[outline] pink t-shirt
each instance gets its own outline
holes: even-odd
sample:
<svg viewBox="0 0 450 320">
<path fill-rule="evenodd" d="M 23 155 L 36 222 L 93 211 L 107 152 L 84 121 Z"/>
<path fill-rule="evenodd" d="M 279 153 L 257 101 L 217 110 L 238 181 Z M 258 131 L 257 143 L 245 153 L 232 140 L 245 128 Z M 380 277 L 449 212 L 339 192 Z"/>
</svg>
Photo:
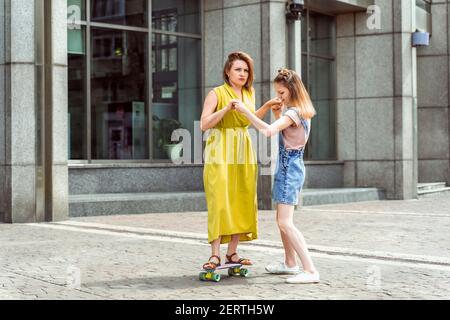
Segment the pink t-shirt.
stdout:
<svg viewBox="0 0 450 320">
<path fill-rule="evenodd" d="M 285 149 L 289 150 L 292 149 L 298 150 L 305 146 L 308 140 L 309 132 L 307 134 L 305 129 L 301 122 L 299 115 L 295 109 L 291 108 L 286 108 L 282 114 L 284 116 L 288 116 L 294 123 L 289 127 L 285 129 L 281 132 L 283 139 Z M 304 120 L 308 123 L 308 128 L 310 128 L 310 120 Z"/>
</svg>

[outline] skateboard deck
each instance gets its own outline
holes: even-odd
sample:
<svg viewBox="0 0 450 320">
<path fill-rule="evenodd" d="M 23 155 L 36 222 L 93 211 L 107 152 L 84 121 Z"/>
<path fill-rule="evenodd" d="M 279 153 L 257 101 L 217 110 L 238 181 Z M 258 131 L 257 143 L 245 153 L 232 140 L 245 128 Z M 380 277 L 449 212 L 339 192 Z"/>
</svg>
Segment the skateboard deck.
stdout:
<svg viewBox="0 0 450 320">
<path fill-rule="evenodd" d="M 228 271 L 228 275 L 231 276 L 238 276 L 247 277 L 249 273 L 249 270 L 245 268 L 242 268 L 243 265 L 239 263 L 234 263 L 232 264 L 224 264 L 220 266 L 219 266 L 214 270 L 209 270 L 201 269 L 200 273 L 199 274 L 199 280 L 204 281 L 212 281 L 219 282 L 221 279 L 221 275 L 217 272 L 219 271 L 227 269 Z"/>
</svg>

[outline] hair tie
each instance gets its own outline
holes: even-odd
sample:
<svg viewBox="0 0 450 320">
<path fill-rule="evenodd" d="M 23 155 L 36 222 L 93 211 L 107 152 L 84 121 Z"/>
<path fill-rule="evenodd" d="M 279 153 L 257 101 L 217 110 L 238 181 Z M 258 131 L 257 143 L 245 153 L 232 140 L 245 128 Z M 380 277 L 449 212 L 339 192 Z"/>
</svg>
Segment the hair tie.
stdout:
<svg viewBox="0 0 450 320">
<path fill-rule="evenodd" d="M 291 79 L 292 75 L 291 71 L 285 68 L 283 68 L 278 70 L 278 73 L 285 81 L 289 81 Z"/>
</svg>

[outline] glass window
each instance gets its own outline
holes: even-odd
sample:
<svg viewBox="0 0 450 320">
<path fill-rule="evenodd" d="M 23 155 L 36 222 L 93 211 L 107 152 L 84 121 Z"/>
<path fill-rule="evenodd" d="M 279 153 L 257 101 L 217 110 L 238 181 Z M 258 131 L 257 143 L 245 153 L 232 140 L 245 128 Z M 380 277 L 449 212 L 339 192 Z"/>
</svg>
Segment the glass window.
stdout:
<svg viewBox="0 0 450 320">
<path fill-rule="evenodd" d="M 199 120 L 201 111 L 201 75 L 200 0 L 180 1 L 152 1 L 152 32 L 144 30 L 139 31 L 123 30 L 123 26 L 148 28 L 148 8 L 151 0 L 67 0 L 68 12 L 68 27 L 69 99 L 69 159 L 91 160 L 148 159 L 168 159 L 167 143 L 173 130 L 179 127 L 189 130 L 193 140 L 194 132 L 194 121 Z M 90 10 L 90 17 L 86 17 L 86 4 Z M 152 49 L 150 53 L 148 41 L 152 41 Z"/>
<path fill-rule="evenodd" d="M 335 47 L 334 38 L 334 17 L 320 14 L 312 12 L 310 12 L 309 21 L 310 52 L 310 53 L 319 55 L 334 56 Z"/>
<path fill-rule="evenodd" d="M 68 30 L 68 140 L 68 144 L 69 148 L 68 153 L 68 159 L 86 159 L 87 155 L 87 144 L 86 115 L 86 56 L 84 44 L 85 44 L 85 27 L 79 30 Z"/>
<path fill-rule="evenodd" d="M 317 114 L 312 121 L 312 132 L 306 150 L 305 158 L 311 160 L 331 160 L 336 159 L 336 142 L 335 138 L 336 126 L 336 101 L 335 84 L 336 80 L 335 59 L 335 22 L 334 17 L 319 14 L 308 10 L 303 14 L 302 25 L 302 78 L 309 92 Z"/>
<path fill-rule="evenodd" d="M 69 23 L 73 23 L 78 20 L 84 21 L 86 19 L 85 0 L 67 0 L 67 16 Z"/>
<path fill-rule="evenodd" d="M 315 160 L 326 160 L 335 159 L 335 132 L 336 128 L 335 121 L 335 105 L 334 83 L 335 65 L 334 61 L 320 58 L 310 57 L 309 64 L 308 86 L 310 95 L 317 113 L 316 117 L 313 118 L 312 123 L 313 129 L 311 133 L 311 137 L 309 143 L 309 156 Z"/>
<path fill-rule="evenodd" d="M 426 12 L 431 13 L 431 2 L 428 0 L 416 0 L 416 6 L 425 10 Z"/>
<path fill-rule="evenodd" d="M 153 122 L 153 154 L 155 159 L 168 159 L 171 152 L 170 139 L 173 129 L 182 128 L 189 130 L 191 134 L 191 145 L 193 149 L 194 125 L 194 121 L 199 120 L 201 112 L 201 105 L 200 74 L 199 70 L 201 57 L 200 46 L 201 42 L 197 39 L 178 37 L 174 37 L 174 41 L 165 41 L 164 35 L 156 34 L 153 41 L 152 50 L 153 61 L 155 62 L 152 76 L 153 92 L 152 114 Z"/>
<path fill-rule="evenodd" d="M 200 1 L 195 1 L 175 0 L 171 1 L 163 0 L 152 0 L 152 28 L 155 30 L 171 31 L 184 33 L 201 34 L 200 13 Z M 170 36 L 166 36 L 168 40 L 165 41 L 174 41 L 174 38 Z"/>
<path fill-rule="evenodd" d="M 138 32 L 92 28 L 91 91 L 92 159 L 142 159 L 147 158 L 146 147 L 147 143 L 146 126 L 146 90 L 147 86 L 145 73 L 147 62 L 147 34 Z"/>
<path fill-rule="evenodd" d="M 147 14 L 148 10 L 147 5 L 147 0 L 91 0 L 91 21 L 94 22 L 124 25 L 139 27 L 147 27 L 148 23 Z"/>
</svg>

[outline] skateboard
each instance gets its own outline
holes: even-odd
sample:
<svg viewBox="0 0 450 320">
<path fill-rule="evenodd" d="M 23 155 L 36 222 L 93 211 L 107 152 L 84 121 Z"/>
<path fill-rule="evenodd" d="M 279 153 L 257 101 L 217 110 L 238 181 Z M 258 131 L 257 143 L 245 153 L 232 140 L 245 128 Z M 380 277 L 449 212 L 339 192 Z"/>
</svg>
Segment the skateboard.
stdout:
<svg viewBox="0 0 450 320">
<path fill-rule="evenodd" d="M 249 273 L 249 270 L 245 268 L 242 268 L 243 265 L 239 263 L 235 263 L 231 264 L 226 264 L 219 266 L 214 270 L 209 270 L 201 269 L 200 273 L 199 274 L 199 280 L 204 281 L 210 281 L 219 282 L 221 278 L 221 275 L 216 272 L 222 270 L 227 269 L 228 271 L 228 275 L 231 276 L 238 276 L 247 277 Z"/>
</svg>

